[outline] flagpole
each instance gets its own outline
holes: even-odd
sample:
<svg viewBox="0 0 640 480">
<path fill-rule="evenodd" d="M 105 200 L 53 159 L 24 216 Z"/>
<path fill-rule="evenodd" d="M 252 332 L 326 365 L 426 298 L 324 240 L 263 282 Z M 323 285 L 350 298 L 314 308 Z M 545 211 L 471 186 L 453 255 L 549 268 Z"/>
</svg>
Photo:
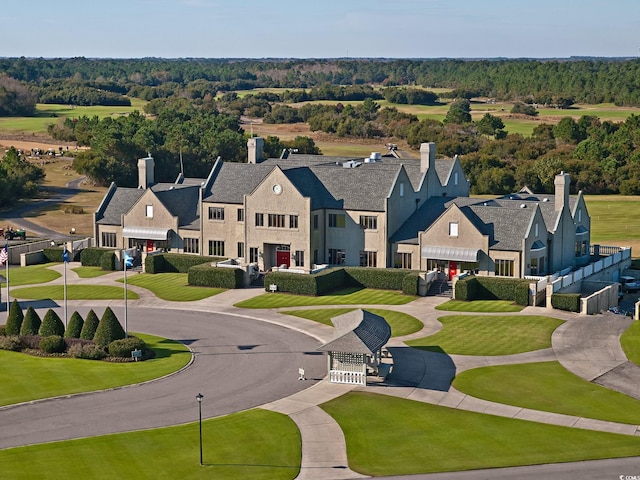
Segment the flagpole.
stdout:
<svg viewBox="0 0 640 480">
<path fill-rule="evenodd" d="M 5 248 L 7 252 L 7 258 L 5 263 L 6 269 L 6 273 L 7 295 L 7 321 L 9 317 L 10 302 L 9 297 L 9 290 L 10 286 L 9 281 L 9 268 L 8 247 L 8 241 L 5 246 Z"/>
<path fill-rule="evenodd" d="M 9 260 L 8 257 L 5 264 L 6 268 L 6 274 L 7 294 L 7 321 L 9 317 L 10 302 L 9 297 Z"/>
<path fill-rule="evenodd" d="M 64 317 L 65 331 L 67 327 L 67 262 L 63 260 L 64 268 Z"/>
<path fill-rule="evenodd" d="M 123 265 L 124 279 L 124 311 L 125 333 L 125 338 L 128 337 L 127 313 L 127 276 L 126 271 L 127 269 L 126 252 L 127 251 L 123 250 L 122 261 Z"/>
</svg>

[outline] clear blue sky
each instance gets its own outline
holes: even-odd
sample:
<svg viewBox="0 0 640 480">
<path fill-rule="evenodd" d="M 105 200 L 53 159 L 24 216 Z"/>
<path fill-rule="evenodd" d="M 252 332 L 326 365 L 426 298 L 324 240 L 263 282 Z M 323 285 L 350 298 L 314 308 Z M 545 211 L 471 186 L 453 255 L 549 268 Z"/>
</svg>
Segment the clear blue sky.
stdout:
<svg viewBox="0 0 640 480">
<path fill-rule="evenodd" d="M 53 57 L 70 57 L 74 56 L 127 58 L 154 57 L 262 58 L 267 57 L 323 58 L 346 57 L 432 58 L 437 57 L 499 57 L 638 56 L 640 52 L 640 0 L 271 0 L 36 0 L 6 0 L 0 9 L 0 56 Z"/>
</svg>

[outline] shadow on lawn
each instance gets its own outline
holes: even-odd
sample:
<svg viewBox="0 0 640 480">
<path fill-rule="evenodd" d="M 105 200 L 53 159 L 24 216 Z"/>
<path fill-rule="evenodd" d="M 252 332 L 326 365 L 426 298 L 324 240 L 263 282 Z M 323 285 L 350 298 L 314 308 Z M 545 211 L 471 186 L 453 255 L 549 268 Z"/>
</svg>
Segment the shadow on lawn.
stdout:
<svg viewBox="0 0 640 480">
<path fill-rule="evenodd" d="M 387 378 L 389 384 L 401 386 L 413 386 L 419 388 L 447 392 L 456 373 L 456 367 L 450 356 L 439 347 L 435 346 L 431 350 L 419 349 L 408 347 L 389 347 L 388 349 L 393 358 L 393 370 Z"/>
</svg>

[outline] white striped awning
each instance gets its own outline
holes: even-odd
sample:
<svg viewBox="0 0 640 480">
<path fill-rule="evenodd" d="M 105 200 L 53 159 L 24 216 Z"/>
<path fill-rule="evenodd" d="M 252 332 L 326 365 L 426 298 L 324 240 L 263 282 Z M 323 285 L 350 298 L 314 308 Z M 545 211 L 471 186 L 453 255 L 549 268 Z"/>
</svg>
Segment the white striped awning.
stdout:
<svg viewBox="0 0 640 480">
<path fill-rule="evenodd" d="M 466 262 L 477 262 L 480 250 L 476 249 L 451 247 L 435 246 L 426 246 L 422 248 L 421 254 L 422 258 L 438 260 L 448 260 Z"/>
<path fill-rule="evenodd" d="M 167 240 L 169 231 L 169 229 L 163 228 L 141 227 L 123 227 L 123 237 L 128 238 L 132 238 L 150 240 Z"/>
</svg>

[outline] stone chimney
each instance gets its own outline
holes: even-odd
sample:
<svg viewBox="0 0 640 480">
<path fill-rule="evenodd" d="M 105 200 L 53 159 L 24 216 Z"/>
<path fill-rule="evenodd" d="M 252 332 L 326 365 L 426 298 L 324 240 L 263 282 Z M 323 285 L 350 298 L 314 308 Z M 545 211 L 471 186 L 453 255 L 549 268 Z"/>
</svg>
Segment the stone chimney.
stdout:
<svg viewBox="0 0 640 480">
<path fill-rule="evenodd" d="M 420 147 L 420 154 L 421 162 L 420 166 L 421 172 L 429 171 L 428 170 L 435 167 L 436 147 L 435 143 L 431 142 L 427 143 L 422 143 Z"/>
<path fill-rule="evenodd" d="M 556 175 L 554 180 L 555 190 L 555 211 L 561 211 L 563 207 L 569 208 L 569 200 L 570 178 L 569 174 L 568 174 L 563 171 L 560 174 Z"/>
<path fill-rule="evenodd" d="M 255 164 L 259 163 L 264 160 L 263 153 L 264 139 L 260 137 L 253 137 L 248 139 L 247 143 L 248 151 L 248 164 Z"/>
<path fill-rule="evenodd" d="M 155 164 L 154 160 L 149 152 L 147 157 L 138 160 L 138 165 L 139 183 L 138 187 L 145 189 L 150 187 L 155 183 L 154 176 L 154 168 Z"/>
</svg>

